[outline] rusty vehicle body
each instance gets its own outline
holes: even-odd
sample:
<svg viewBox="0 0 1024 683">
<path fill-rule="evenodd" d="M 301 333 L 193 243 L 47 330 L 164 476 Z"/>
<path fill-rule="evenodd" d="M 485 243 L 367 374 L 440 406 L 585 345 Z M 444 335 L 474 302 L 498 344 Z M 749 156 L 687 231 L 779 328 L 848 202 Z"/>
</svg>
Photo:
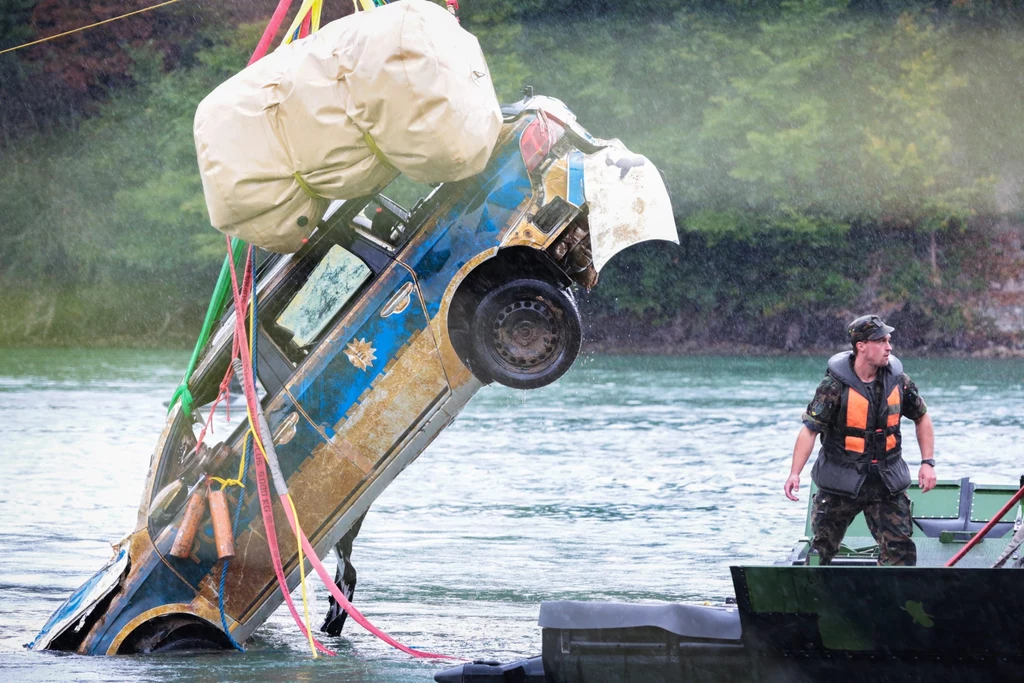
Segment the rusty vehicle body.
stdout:
<svg viewBox="0 0 1024 683">
<path fill-rule="evenodd" d="M 335 203 L 300 252 L 267 258 L 258 271 L 257 361 L 263 407 L 302 526 L 321 558 L 337 547 L 344 554 L 370 505 L 455 417 L 482 386 L 492 381 L 523 389 L 548 385 L 569 368 L 581 348 L 580 318 L 571 293 L 572 285 L 593 286 L 603 265 L 619 250 L 646 239 L 677 240 L 669 199 L 657 168 L 616 142 L 593 139 L 560 101 L 531 95 L 505 108 L 503 130 L 487 169 L 472 178 L 431 188 L 408 211 L 390 195 L 391 184 L 378 195 Z M 223 591 L 227 628 L 242 643 L 281 605 L 254 486 L 246 488 L 233 548 L 218 550 L 208 513 L 182 558 L 171 553 L 191 491 L 210 476 L 233 477 L 243 456 L 244 426 L 213 447 L 196 443 L 196 414 L 186 414 L 179 403 L 171 411 L 153 455 L 134 532 L 115 549 L 115 557 L 56 611 L 29 648 L 106 655 L 229 646 L 220 620 L 218 557 L 233 555 Z M 188 384 L 198 406 L 213 400 L 230 359 L 235 310 L 226 311 Z M 299 582 L 298 554 L 279 500 L 273 503 L 289 587 Z"/>
</svg>

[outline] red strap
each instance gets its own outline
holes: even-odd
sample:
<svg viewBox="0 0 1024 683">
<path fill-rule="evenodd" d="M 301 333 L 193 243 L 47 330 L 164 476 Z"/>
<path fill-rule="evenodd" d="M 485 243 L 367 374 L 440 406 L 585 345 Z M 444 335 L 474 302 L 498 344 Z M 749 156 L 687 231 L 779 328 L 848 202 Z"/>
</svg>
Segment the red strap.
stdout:
<svg viewBox="0 0 1024 683">
<path fill-rule="evenodd" d="M 305 637 L 310 640 L 309 634 L 291 598 L 283 568 L 274 522 L 271 495 L 265 467 L 263 454 L 257 445 L 254 455 L 257 486 L 268 545 L 275 573 L 280 589 L 294 620 Z M 237 276 L 234 268 L 230 268 L 235 309 L 235 338 L 240 347 L 248 348 L 245 326 L 245 313 L 252 287 L 251 274 L 252 247 L 249 246 L 242 289 L 238 285 Z M 243 374 L 242 380 L 246 401 L 253 417 L 257 414 L 255 404 L 256 396 L 252 365 L 242 360 Z M 320 651 L 330 656 L 336 655 L 312 638 L 313 645 Z"/>
<path fill-rule="evenodd" d="M 461 20 L 458 15 L 459 9 L 459 5 L 458 0 L 447 0 L 446 5 L 449 12 L 451 14 L 456 18 L 459 23 L 461 23 Z"/>
<path fill-rule="evenodd" d="M 390 645 L 402 651 L 415 657 L 437 659 L 459 659 L 452 656 L 416 650 L 400 643 L 372 624 L 354 607 L 337 586 L 323 565 L 303 531 L 301 537 L 304 552 L 327 589 L 343 609 L 359 624 L 368 631 Z M 295 531 L 295 522 L 291 507 L 286 498 L 281 496 L 282 504 L 292 530 Z"/>
<path fill-rule="evenodd" d="M 279 3 L 259 42 L 248 63 L 250 65 L 262 58 L 267 52 L 274 37 L 277 33 L 282 23 L 286 16 L 292 0 L 279 0 Z"/>
<path fill-rule="evenodd" d="M 290 503 L 285 495 L 280 495 L 282 506 L 294 535 L 299 536 L 305 555 L 339 605 L 349 613 L 357 623 L 388 644 L 414 657 L 438 659 L 456 659 L 446 655 L 420 651 L 403 645 L 370 623 L 348 600 L 333 581 L 306 537 L 296 523 Z M 305 637 L 309 638 L 308 632 L 291 599 L 283 569 L 274 520 L 271 495 L 263 454 L 257 444 L 255 456 L 255 469 L 260 505 L 273 566 L 283 596 L 296 623 Z M 251 271 L 252 246 L 249 247 L 246 268 L 246 276 L 240 291 L 235 270 L 231 269 L 232 286 L 235 306 L 235 337 L 239 347 L 248 348 L 245 324 L 245 312 L 248 306 L 248 298 L 256 294 L 251 291 L 253 283 L 248 276 Z M 251 364 L 242 361 L 242 383 L 248 408 L 255 419 L 257 413 L 255 382 Z M 332 657 L 335 653 L 327 649 L 314 639 L 314 647 Z"/>
<path fill-rule="evenodd" d="M 304 18 L 300 27 L 299 34 L 300 39 L 307 37 L 311 31 L 311 16 L 312 12 L 308 12 Z"/>
<path fill-rule="evenodd" d="M 257 483 L 261 512 L 267 534 L 268 546 L 271 554 L 273 567 L 282 593 L 295 622 L 306 639 L 310 637 L 304 623 L 292 601 L 283 570 L 282 561 L 277 541 L 276 529 L 273 515 L 272 500 L 263 454 L 257 446 L 254 456 Z M 317 650 L 329 656 L 335 656 L 336 653 L 326 648 L 314 638 L 312 641 Z M 290 507 L 285 501 L 285 509 L 290 512 Z"/>
</svg>

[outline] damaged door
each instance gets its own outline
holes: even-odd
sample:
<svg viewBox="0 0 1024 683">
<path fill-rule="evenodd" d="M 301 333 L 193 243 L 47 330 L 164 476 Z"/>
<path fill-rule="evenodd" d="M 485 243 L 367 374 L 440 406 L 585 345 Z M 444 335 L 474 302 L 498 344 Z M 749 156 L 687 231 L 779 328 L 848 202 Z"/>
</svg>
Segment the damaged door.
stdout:
<svg viewBox="0 0 1024 683">
<path fill-rule="evenodd" d="M 400 457 L 423 426 L 437 412 L 450 391 L 414 274 L 391 256 L 386 247 L 354 223 L 348 227 L 355 239 L 346 247 L 332 245 L 302 284 L 261 312 L 262 329 L 278 352 L 298 367 L 265 411 L 275 436 L 276 449 L 304 530 L 322 557 L 364 514 L 376 497 L 416 453 L 404 459 Z M 238 635 L 245 636 L 280 604 L 258 509 L 250 504 L 253 521 L 237 538 L 236 548 L 247 571 L 229 573 L 226 589 L 228 613 L 244 623 Z M 286 574 L 297 570 L 297 554 L 280 506 L 274 503 Z"/>
</svg>

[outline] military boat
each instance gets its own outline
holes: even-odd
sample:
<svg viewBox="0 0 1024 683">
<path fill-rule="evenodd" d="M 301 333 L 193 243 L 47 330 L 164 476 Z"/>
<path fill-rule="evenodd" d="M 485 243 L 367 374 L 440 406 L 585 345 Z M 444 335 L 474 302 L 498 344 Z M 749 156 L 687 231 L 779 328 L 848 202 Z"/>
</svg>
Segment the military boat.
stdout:
<svg viewBox="0 0 1024 683">
<path fill-rule="evenodd" d="M 735 596 L 718 605 L 642 604 L 557 601 L 541 603 L 542 655 L 508 664 L 480 660 L 442 671 L 434 677 L 440 683 L 482 683 L 492 681 L 540 683 L 783 681 L 949 681 L 966 682 L 1015 681 L 1024 679 L 1023 575 L 1010 570 L 1024 565 L 1018 546 L 1024 538 L 1020 500 L 1024 485 L 981 485 L 966 479 L 941 482 L 925 496 L 916 485 L 910 488 L 918 562 L 916 567 L 878 567 L 879 550 L 861 514 L 849 526 L 840 552 L 829 566 L 821 566 L 811 546 L 810 503 L 804 533 L 787 558 L 772 566 L 731 566 Z"/>
</svg>

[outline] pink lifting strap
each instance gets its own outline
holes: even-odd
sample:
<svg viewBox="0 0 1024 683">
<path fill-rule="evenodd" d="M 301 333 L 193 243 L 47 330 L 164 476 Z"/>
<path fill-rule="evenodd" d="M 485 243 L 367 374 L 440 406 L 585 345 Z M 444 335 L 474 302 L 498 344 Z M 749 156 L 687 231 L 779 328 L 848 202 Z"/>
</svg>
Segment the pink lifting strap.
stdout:
<svg viewBox="0 0 1024 683">
<path fill-rule="evenodd" d="M 250 65 L 262 58 L 267 52 L 274 37 L 277 33 L 286 15 L 292 0 L 280 0 L 276 9 L 248 63 Z"/>
</svg>

